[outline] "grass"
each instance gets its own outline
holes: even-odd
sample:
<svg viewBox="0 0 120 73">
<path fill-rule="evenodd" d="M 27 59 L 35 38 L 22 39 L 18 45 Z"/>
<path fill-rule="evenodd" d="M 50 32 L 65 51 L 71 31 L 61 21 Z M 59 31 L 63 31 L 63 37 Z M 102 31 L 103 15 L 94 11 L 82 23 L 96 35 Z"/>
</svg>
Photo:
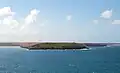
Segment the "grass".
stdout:
<svg viewBox="0 0 120 73">
<path fill-rule="evenodd" d="M 74 43 L 75 42 L 71 43 L 67 42 L 69 43 L 54 43 L 50 42 L 48 43 L 40 43 L 26 48 L 33 49 L 59 49 L 57 48 L 61 49 L 65 49 L 63 48 L 68 49 L 78 49 L 87 48 L 84 44 Z"/>
</svg>

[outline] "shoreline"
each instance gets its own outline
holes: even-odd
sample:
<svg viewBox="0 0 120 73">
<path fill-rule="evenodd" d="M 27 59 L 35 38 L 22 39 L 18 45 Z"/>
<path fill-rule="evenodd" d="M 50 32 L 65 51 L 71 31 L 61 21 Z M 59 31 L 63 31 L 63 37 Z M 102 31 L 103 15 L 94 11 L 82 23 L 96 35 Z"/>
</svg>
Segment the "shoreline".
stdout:
<svg viewBox="0 0 120 73">
<path fill-rule="evenodd" d="M 22 48 L 19 46 L 0 46 L 0 48 Z"/>
</svg>

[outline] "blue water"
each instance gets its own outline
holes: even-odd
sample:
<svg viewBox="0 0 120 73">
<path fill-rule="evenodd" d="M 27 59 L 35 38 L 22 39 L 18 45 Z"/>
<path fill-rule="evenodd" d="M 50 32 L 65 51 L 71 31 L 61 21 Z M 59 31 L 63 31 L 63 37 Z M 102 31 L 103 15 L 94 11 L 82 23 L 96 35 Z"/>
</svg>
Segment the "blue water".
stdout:
<svg viewBox="0 0 120 73">
<path fill-rule="evenodd" d="M 29 51 L 19 48 L 0 48 L 0 73 L 120 73 L 120 47 L 111 47 L 107 48 L 103 47 L 104 48 L 100 47 L 102 48 L 94 48 L 90 50 L 80 51 L 71 51 L 73 50 L 65 51 Z"/>
</svg>

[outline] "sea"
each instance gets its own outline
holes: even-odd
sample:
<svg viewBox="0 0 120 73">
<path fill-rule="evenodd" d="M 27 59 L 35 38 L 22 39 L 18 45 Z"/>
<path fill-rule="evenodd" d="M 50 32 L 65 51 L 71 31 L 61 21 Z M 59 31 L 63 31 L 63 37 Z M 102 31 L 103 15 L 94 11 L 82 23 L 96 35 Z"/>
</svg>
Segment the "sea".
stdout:
<svg viewBox="0 0 120 73">
<path fill-rule="evenodd" d="M 0 73 L 120 73 L 120 48 L 119 46 L 115 46 L 113 47 L 92 47 L 91 49 L 87 50 L 66 50 L 62 51 L 58 50 L 34 50 L 36 51 L 31 50 L 27 50 L 23 48 L 16 47 L 16 48 L 11 47 L 5 48 L 0 48 Z"/>
</svg>

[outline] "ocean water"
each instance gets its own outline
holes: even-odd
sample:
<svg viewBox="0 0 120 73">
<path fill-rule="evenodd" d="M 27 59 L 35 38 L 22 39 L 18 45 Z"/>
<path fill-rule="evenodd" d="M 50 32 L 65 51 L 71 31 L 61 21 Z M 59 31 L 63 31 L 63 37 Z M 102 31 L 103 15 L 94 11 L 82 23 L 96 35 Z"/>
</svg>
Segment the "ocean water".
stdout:
<svg viewBox="0 0 120 73">
<path fill-rule="evenodd" d="M 45 50 L 39 51 L 30 51 L 20 48 L 0 48 L 0 73 L 120 73 L 120 47 L 101 47 L 99 48 L 93 48 L 89 50 L 79 50 L 75 51 L 71 50 L 65 51 L 55 51 L 57 50 L 51 51 L 43 51 Z"/>
</svg>

